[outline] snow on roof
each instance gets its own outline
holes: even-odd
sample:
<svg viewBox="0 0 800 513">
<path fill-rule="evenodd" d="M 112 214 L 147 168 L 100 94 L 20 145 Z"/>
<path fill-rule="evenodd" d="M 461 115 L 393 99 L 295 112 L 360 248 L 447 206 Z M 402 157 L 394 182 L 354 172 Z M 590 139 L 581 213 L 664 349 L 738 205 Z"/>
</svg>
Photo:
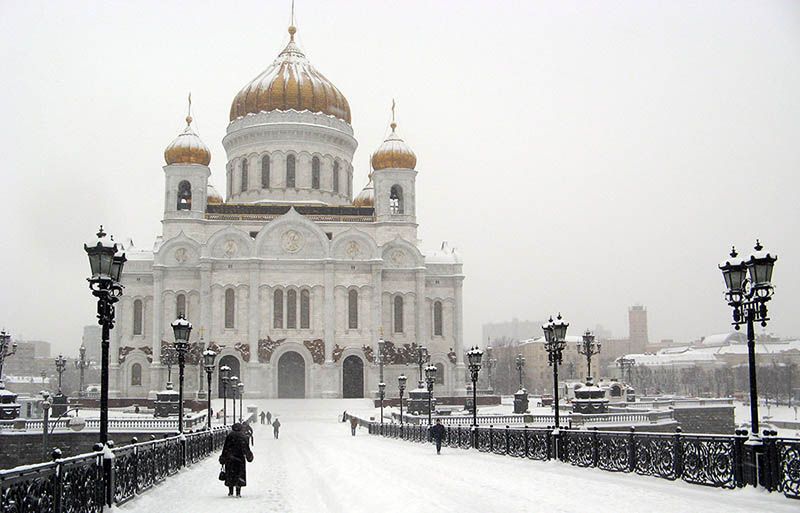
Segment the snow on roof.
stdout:
<svg viewBox="0 0 800 513">
<path fill-rule="evenodd" d="M 426 263 L 431 264 L 459 264 L 463 263 L 455 248 L 450 247 L 447 241 L 444 241 L 439 249 L 435 250 L 425 251 L 423 253 Z"/>
</svg>

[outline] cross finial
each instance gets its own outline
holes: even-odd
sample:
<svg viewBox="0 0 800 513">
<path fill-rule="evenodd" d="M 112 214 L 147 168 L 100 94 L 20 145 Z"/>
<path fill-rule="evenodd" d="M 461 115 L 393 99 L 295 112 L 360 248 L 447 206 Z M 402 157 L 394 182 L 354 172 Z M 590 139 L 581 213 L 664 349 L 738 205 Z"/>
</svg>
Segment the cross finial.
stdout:
<svg viewBox="0 0 800 513">
<path fill-rule="evenodd" d="M 392 121 L 390 126 L 391 126 L 392 131 L 394 131 L 397 125 L 396 122 L 395 114 L 396 104 L 395 99 L 392 100 L 392 105 L 391 109 L 392 113 Z"/>
<path fill-rule="evenodd" d="M 193 119 L 191 115 L 191 106 L 192 102 L 191 97 L 191 92 L 189 92 L 188 97 L 187 117 L 186 118 L 187 126 L 190 125 Z"/>
<path fill-rule="evenodd" d="M 291 20 L 289 30 L 290 37 L 290 41 L 294 42 L 294 36 L 296 32 L 295 22 L 294 7 L 294 0 L 292 0 L 291 7 Z"/>
</svg>

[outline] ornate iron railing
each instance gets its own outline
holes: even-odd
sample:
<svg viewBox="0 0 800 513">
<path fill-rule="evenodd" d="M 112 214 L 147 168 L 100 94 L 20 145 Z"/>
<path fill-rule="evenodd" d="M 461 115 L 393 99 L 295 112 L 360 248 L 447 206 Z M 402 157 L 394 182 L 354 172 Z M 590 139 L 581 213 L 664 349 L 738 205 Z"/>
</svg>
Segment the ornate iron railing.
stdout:
<svg viewBox="0 0 800 513">
<path fill-rule="evenodd" d="M 777 438 L 774 431 L 765 433 L 760 446 L 749 446 L 746 432 L 731 435 L 682 434 L 679 429 L 674 434 L 637 432 L 632 428 L 628 432 L 591 430 L 488 426 L 468 427 L 448 424 L 442 444 L 449 447 L 467 449 L 472 448 L 482 452 L 538 460 L 556 459 L 576 466 L 597 468 L 611 472 L 632 473 L 714 487 L 731 489 L 741 487 L 756 481 L 770 491 L 778 491 L 791 498 L 800 499 L 800 439 Z M 373 422 L 368 424 L 370 434 L 421 442 L 429 441 L 427 425 L 387 423 L 383 425 Z M 757 468 L 757 477 L 749 478 L 747 472 L 754 472 L 752 468 Z M 748 452 L 757 462 L 757 467 L 751 463 Z"/>
<path fill-rule="evenodd" d="M 141 442 L 134 438 L 131 444 L 113 449 L 107 452 L 99 451 L 68 458 L 56 458 L 59 454 L 54 452 L 55 459 L 51 462 L 0 471 L 0 513 L 84 513 L 101 512 L 105 504 L 123 504 L 180 469 L 201 460 L 222 447 L 228 427 L 218 427 L 211 430 Z"/>
</svg>

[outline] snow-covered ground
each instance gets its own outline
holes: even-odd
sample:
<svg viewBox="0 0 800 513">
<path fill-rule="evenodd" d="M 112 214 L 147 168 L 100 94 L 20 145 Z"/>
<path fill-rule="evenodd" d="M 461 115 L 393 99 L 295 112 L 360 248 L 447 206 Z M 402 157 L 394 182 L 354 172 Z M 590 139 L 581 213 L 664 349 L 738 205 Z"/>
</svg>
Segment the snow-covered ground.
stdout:
<svg viewBox="0 0 800 513">
<path fill-rule="evenodd" d="M 467 513 L 524 512 L 585 513 L 588 509 L 618 513 L 635 512 L 703 513 L 724 512 L 797 512 L 798 503 L 780 495 L 752 489 L 722 490 L 634 475 L 610 473 L 595 469 L 581 469 L 563 463 L 531 461 L 467 450 L 445 448 L 438 457 L 433 446 L 371 436 L 365 429 L 359 429 L 356 438 L 351 436 L 349 426 L 338 421 L 342 411 L 368 415 L 375 411 L 366 400 L 258 400 L 247 402 L 277 414 L 282 423 L 280 439 L 274 440 L 270 427 L 257 424 L 255 430 L 254 462 L 248 466 L 248 484 L 241 499 L 226 496 L 227 490 L 217 479 L 219 465 L 214 457 L 188 468 L 118 509 L 129 513 L 148 512 L 241 512 L 245 513 L 392 512 L 426 511 Z"/>
</svg>

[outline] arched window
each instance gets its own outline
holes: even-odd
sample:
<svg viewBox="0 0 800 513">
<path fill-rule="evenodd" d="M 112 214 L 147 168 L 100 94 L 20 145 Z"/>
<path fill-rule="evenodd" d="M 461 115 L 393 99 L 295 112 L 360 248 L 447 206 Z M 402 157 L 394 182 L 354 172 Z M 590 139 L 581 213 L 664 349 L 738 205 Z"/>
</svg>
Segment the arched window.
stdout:
<svg viewBox="0 0 800 513">
<path fill-rule="evenodd" d="M 358 329 L 358 291 L 354 289 L 350 289 L 347 293 L 347 328 L 352 330 Z"/>
<path fill-rule="evenodd" d="M 142 366 L 138 363 L 134 363 L 131 367 L 131 386 L 142 386 Z"/>
<path fill-rule="evenodd" d="M 444 383 L 444 374 L 445 368 L 443 364 L 441 363 L 436 363 L 435 366 L 437 370 L 435 381 L 436 384 L 440 384 L 443 385 Z"/>
<path fill-rule="evenodd" d="M 392 185 L 390 192 L 390 213 L 395 215 L 399 214 L 403 214 L 404 210 L 403 205 L 403 195 L 402 188 L 398 185 Z"/>
<path fill-rule="evenodd" d="M 186 296 L 183 294 L 178 294 L 176 300 L 176 318 L 182 315 L 185 317 L 187 316 L 186 309 Z"/>
<path fill-rule="evenodd" d="M 338 161 L 334 161 L 332 176 L 333 180 L 333 191 L 335 192 L 339 192 L 339 165 Z"/>
<path fill-rule="evenodd" d="M 403 326 L 403 316 L 404 304 L 402 296 L 395 296 L 394 301 L 394 333 L 401 333 L 404 331 Z"/>
<path fill-rule="evenodd" d="M 235 318 L 235 289 L 230 288 L 225 291 L 225 322 L 224 324 L 225 328 L 234 328 Z"/>
<path fill-rule="evenodd" d="M 295 156 L 291 154 L 287 156 L 286 165 L 286 188 L 295 188 Z"/>
<path fill-rule="evenodd" d="M 310 329 L 310 295 L 309 290 L 305 289 L 300 292 L 300 329 Z"/>
<path fill-rule="evenodd" d="M 279 289 L 274 291 L 273 298 L 273 327 L 277 329 L 283 329 L 283 291 Z"/>
<path fill-rule="evenodd" d="M 241 191 L 244 192 L 248 189 L 248 161 L 246 158 L 242 160 L 241 169 Z"/>
<path fill-rule="evenodd" d="M 433 318 L 434 336 L 443 336 L 443 330 L 442 307 L 442 303 L 439 301 L 435 301 L 433 307 Z"/>
<path fill-rule="evenodd" d="M 264 155 L 261 159 L 261 189 L 269 189 L 269 155 Z"/>
<path fill-rule="evenodd" d="M 295 290 L 289 289 L 286 294 L 286 302 L 287 300 L 286 309 L 287 314 L 286 325 L 287 329 L 297 329 L 297 294 Z"/>
<path fill-rule="evenodd" d="M 192 196 L 191 185 L 189 181 L 184 180 L 179 183 L 178 187 L 177 204 L 177 210 L 191 210 Z"/>
<path fill-rule="evenodd" d="M 320 159 L 316 156 L 312 158 L 312 189 L 320 189 Z"/>
<path fill-rule="evenodd" d="M 133 303 L 133 335 L 143 335 L 143 304 L 140 299 L 136 299 Z"/>
</svg>

